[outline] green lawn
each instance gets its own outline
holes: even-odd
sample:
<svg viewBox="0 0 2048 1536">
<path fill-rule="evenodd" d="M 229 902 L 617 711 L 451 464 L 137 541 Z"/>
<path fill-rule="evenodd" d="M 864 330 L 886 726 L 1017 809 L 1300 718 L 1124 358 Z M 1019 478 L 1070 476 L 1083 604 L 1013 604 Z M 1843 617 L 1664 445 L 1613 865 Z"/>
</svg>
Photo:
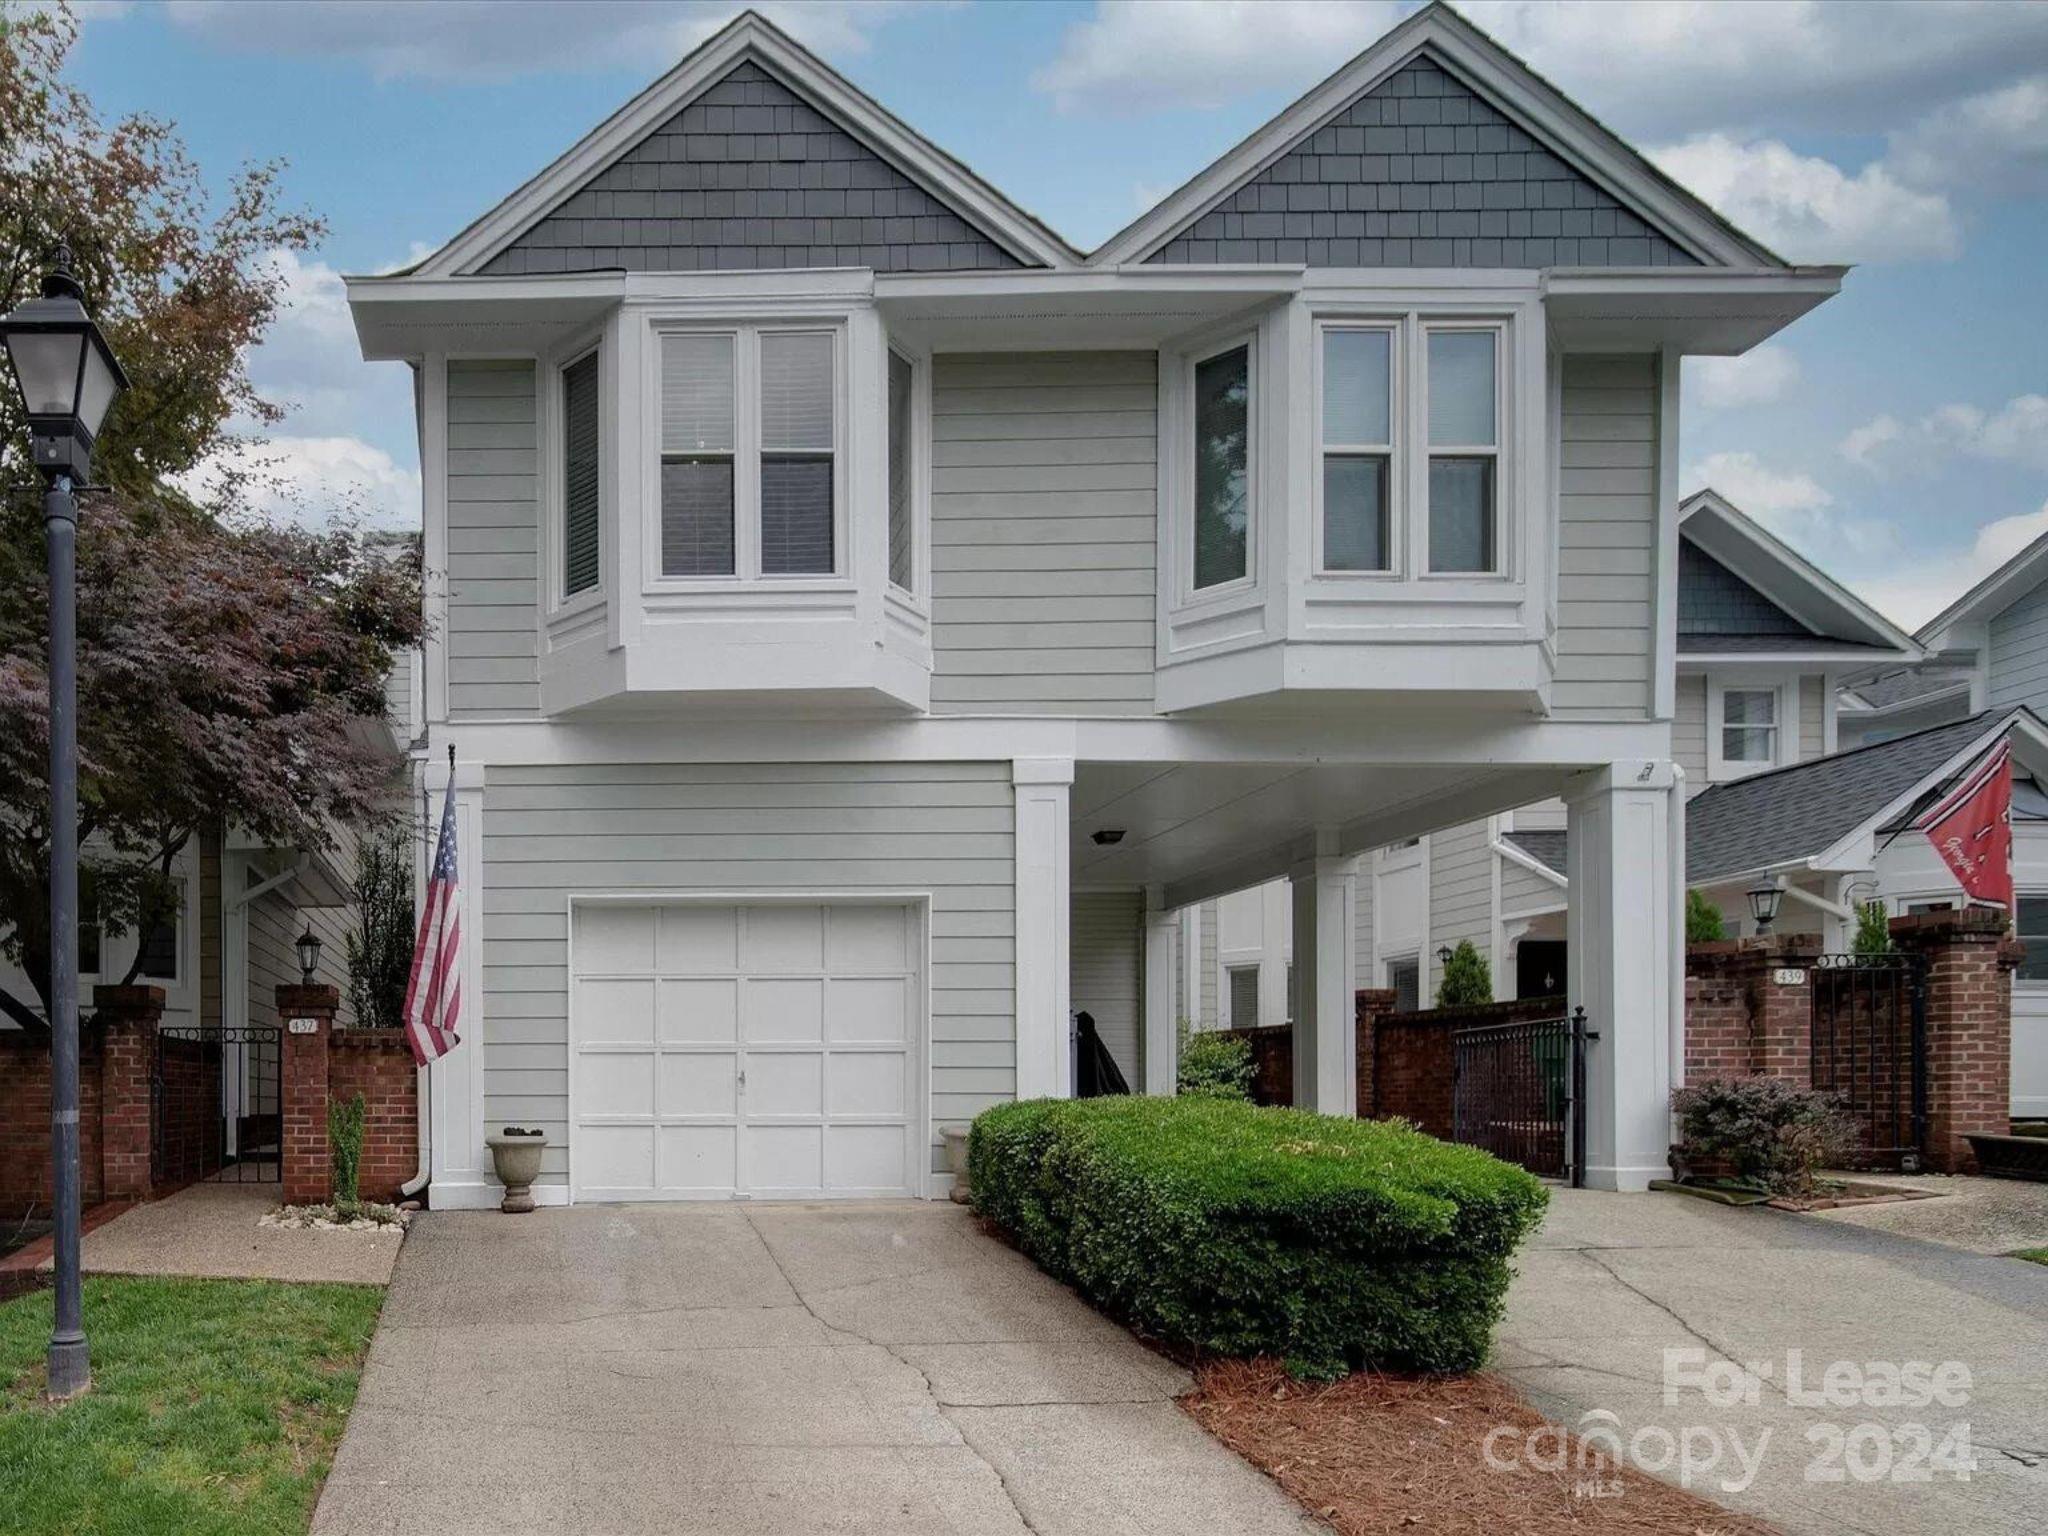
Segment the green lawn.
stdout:
<svg viewBox="0 0 2048 1536">
<path fill-rule="evenodd" d="M 51 1320 L 50 1292 L 37 1292 L 0 1306 L 0 1523 L 11 1536 L 82 1533 L 109 1536 L 245 1536 L 249 1533 L 304 1533 L 356 1393 L 360 1367 L 382 1303 L 382 1291 L 373 1287 L 103 1277 L 85 1282 L 85 1307 L 94 1365 L 93 1392 L 61 1407 L 43 1401 L 44 1357 Z"/>
<path fill-rule="evenodd" d="M 2017 1258 L 2038 1264 L 2048 1265 L 2048 1247 L 2015 1251 L 2011 1256 Z"/>
</svg>

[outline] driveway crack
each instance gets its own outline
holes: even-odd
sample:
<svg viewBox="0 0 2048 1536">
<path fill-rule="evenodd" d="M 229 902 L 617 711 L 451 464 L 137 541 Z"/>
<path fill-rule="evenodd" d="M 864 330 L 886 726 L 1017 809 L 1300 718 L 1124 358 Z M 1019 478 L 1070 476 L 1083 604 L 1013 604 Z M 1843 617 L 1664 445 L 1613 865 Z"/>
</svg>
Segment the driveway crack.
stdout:
<svg viewBox="0 0 2048 1536">
<path fill-rule="evenodd" d="M 743 1207 L 741 1214 L 773 1267 L 796 1300 L 828 1333 L 851 1338 L 878 1349 L 916 1373 L 934 1410 L 957 1434 L 961 1442 L 995 1477 L 1007 1501 L 1027 1531 L 1040 1536 L 1040 1530 L 1023 1507 L 1007 1475 L 953 1416 L 938 1394 L 929 1374 L 924 1368 L 900 1352 L 899 1348 L 852 1330 L 834 1325 L 822 1317 L 794 1281 L 754 1220 L 752 1211 Z"/>
</svg>

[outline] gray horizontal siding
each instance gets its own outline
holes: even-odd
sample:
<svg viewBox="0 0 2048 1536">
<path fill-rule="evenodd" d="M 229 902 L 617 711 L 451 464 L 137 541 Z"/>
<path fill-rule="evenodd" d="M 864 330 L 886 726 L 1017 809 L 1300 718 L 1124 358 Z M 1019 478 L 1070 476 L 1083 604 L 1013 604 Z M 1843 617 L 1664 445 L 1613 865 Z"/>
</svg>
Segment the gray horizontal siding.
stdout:
<svg viewBox="0 0 2048 1536">
<path fill-rule="evenodd" d="M 1156 525 L 1156 357 L 1149 353 L 1042 354 L 940 357 L 934 372 L 932 539 L 934 712 L 1150 714 L 1154 698 Z"/>
<path fill-rule="evenodd" d="M 1442 964 L 1436 959 L 1435 950 L 1469 940 L 1484 957 L 1492 958 L 1493 855 L 1488 842 L 1488 825 L 1483 819 L 1433 834 L 1430 843 L 1430 935 L 1423 961 L 1423 989 L 1427 999 L 1433 999 L 1442 980 Z"/>
<path fill-rule="evenodd" d="M 2023 704 L 2038 710 L 2048 709 L 2048 585 L 2042 585 L 1993 618 L 1989 626 L 1988 700 L 1991 707 L 2002 709 Z"/>
<path fill-rule="evenodd" d="M 537 620 L 539 505 L 535 463 L 537 440 L 535 369 L 530 361 L 451 361 L 448 367 L 447 486 L 449 612 L 446 637 L 450 718 L 532 715 L 538 711 Z"/>
<path fill-rule="evenodd" d="M 1558 624 L 1552 710 L 1561 719 L 1646 714 L 1651 706 L 1655 546 L 1658 517 L 1658 383 L 1651 357 L 1574 355 L 1564 359 L 1559 480 Z"/>
<path fill-rule="evenodd" d="M 1707 728 L 1707 678 L 1702 674 L 1682 674 L 1677 678 L 1672 739 L 1673 757 L 1686 773 L 1689 792 L 1696 793 L 1708 786 Z"/>
<path fill-rule="evenodd" d="M 1075 891 L 1070 898 L 1070 995 L 1072 1008 L 1089 1012 L 1103 1041 L 1134 1091 L 1140 1086 L 1143 892 L 1133 891 Z"/>
<path fill-rule="evenodd" d="M 560 1183 L 568 1171 L 566 903 L 574 893 L 895 889 L 931 892 L 932 1081 L 934 1126 L 961 1122 L 1014 1094 L 1014 803 L 1008 763 L 651 765 L 492 768 L 484 797 L 482 910 L 486 1121 L 543 1125 L 551 1134 L 546 1175 Z"/>
<path fill-rule="evenodd" d="M 1427 54 L 1355 99 L 1242 186 L 1199 215 L 1147 260 L 1166 263 L 1299 262 L 1314 266 L 1387 266 L 1504 267 L 1697 265 L 1695 259 L 1637 218 L 1604 189 L 1558 157 Z"/>
<path fill-rule="evenodd" d="M 624 269 L 633 271 L 866 267 L 881 271 L 1013 268 L 1018 260 L 760 65 L 741 62 L 561 203 L 481 268 L 491 275 Z"/>
</svg>

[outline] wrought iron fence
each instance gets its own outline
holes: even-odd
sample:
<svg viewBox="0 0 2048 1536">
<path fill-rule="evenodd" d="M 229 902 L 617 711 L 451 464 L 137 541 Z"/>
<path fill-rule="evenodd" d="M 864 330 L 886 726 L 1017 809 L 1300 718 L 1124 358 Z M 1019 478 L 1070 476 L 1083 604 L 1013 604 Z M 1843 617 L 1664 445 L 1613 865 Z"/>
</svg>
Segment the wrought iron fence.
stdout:
<svg viewBox="0 0 2048 1536">
<path fill-rule="evenodd" d="M 1862 1166 L 1917 1172 L 1924 1152 L 1927 1120 L 1925 959 L 1918 954 L 1891 952 L 1877 955 L 1829 954 L 1817 958 L 1811 971 L 1810 1034 L 1812 1086 L 1838 1095 L 1858 1125 L 1861 1145 L 1855 1160 Z"/>
<path fill-rule="evenodd" d="M 1594 1038 L 1581 1007 L 1568 1017 L 1462 1027 L 1453 1032 L 1454 1138 L 1545 1176 L 1569 1179 L 1574 1187 L 1583 1186 L 1585 1158 L 1584 1102 L 1587 1046 Z"/>
<path fill-rule="evenodd" d="M 210 1179 L 231 1182 L 275 1182 L 281 1180 L 281 1030 L 276 1025 L 216 1026 L 166 1023 L 157 1028 L 152 1064 L 152 1175 L 155 1186 L 166 1188 Z"/>
</svg>

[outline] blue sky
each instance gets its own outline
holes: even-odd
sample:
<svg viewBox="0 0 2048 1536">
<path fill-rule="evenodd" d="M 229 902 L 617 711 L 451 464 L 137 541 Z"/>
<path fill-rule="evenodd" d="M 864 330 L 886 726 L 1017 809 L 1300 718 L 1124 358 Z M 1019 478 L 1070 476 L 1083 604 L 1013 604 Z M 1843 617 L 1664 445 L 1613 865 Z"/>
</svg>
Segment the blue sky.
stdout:
<svg viewBox="0 0 2048 1536">
<path fill-rule="evenodd" d="M 1472 0 L 1465 12 L 1740 224 L 1793 259 L 1855 262 L 1843 294 L 1749 359 L 1688 369 L 1684 443 L 1687 488 L 1707 480 L 1904 622 L 1917 623 L 2048 525 L 2048 147 L 2048 4 L 1942 3 Z M 284 156 L 290 193 L 330 222 L 325 248 L 291 268 L 293 307 L 251 367 L 294 416 L 273 436 L 280 469 L 320 498 L 343 483 L 394 522 L 417 518 L 416 460 L 405 371 L 356 361 L 336 273 L 383 269 L 437 245 L 545 164 L 732 14 L 734 6 L 693 0 L 581 0 L 577 5 L 226 0 L 114 3 L 89 8 L 71 70 L 107 113 L 142 109 L 176 122 L 202 166 L 220 175 L 247 158 Z M 868 91 L 1084 248 L 1098 243 L 1414 8 L 1408 0 L 1197 0 L 904 3 L 766 4 L 763 9 Z"/>
</svg>

